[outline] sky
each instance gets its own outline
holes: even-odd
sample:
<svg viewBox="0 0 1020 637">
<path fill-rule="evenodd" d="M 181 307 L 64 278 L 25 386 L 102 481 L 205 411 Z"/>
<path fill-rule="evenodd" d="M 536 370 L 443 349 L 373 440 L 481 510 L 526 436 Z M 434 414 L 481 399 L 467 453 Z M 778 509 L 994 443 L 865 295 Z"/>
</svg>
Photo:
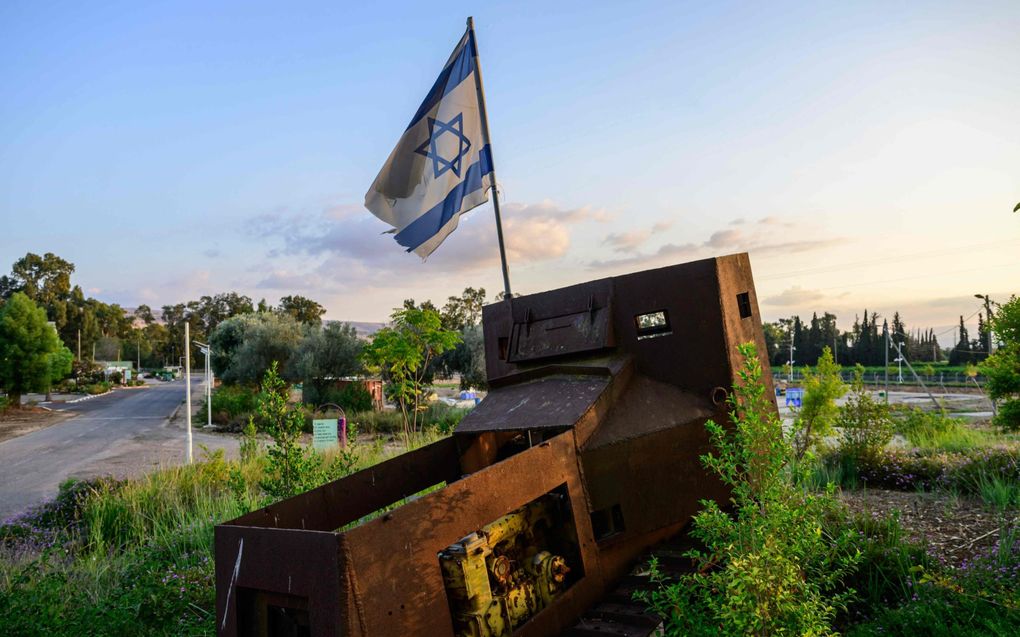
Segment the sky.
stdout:
<svg viewBox="0 0 1020 637">
<path fill-rule="evenodd" d="M 102 301 L 158 307 L 230 290 L 275 303 L 282 295 L 301 294 L 323 303 L 331 320 L 383 321 L 405 298 L 441 302 L 467 287 L 484 287 L 492 298 L 502 287 L 491 203 L 477 208 L 426 262 L 400 248 L 362 204 L 366 191 L 464 30 L 468 10 L 475 19 L 513 288 L 522 294 L 722 254 L 749 251 L 763 319 L 831 311 L 844 329 L 865 309 L 889 317 L 898 310 L 909 328 L 936 328 L 947 345 L 961 314 L 975 331 L 980 292 L 1003 301 L 1020 288 L 1020 172 L 1020 2 L 799 3 L 609 2 L 350 3 L 346 2 L 7 2 L 0 11 L 0 270 L 28 252 L 57 254 L 77 265 L 73 281 Z"/>
</svg>

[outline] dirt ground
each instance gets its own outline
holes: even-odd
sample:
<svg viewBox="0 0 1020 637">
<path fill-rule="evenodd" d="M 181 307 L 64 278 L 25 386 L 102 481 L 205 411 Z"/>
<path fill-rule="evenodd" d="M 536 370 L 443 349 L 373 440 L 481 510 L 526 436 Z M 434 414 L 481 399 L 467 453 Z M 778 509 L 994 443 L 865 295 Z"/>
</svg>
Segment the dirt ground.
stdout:
<svg viewBox="0 0 1020 637">
<path fill-rule="evenodd" d="M 1017 511 L 998 512 L 978 500 L 941 493 L 904 492 L 875 489 L 842 492 L 841 499 L 854 511 L 878 517 L 898 512 L 900 523 L 912 539 L 926 541 L 931 553 L 948 564 L 959 565 L 962 561 L 971 557 L 981 549 L 995 543 L 1002 521 L 1017 520 Z"/>
<path fill-rule="evenodd" d="M 53 411 L 40 407 L 24 406 L 20 409 L 9 409 L 0 411 L 0 442 L 51 426 L 69 418 L 75 414 L 64 412 Z"/>
</svg>

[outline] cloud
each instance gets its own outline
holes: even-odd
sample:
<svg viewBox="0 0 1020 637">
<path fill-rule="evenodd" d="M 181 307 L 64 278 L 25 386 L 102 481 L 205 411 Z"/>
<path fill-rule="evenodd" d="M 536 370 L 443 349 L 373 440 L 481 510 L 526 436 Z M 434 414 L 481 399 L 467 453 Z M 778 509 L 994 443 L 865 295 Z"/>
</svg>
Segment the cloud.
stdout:
<svg viewBox="0 0 1020 637">
<path fill-rule="evenodd" d="M 669 220 L 663 220 L 652 225 L 650 229 L 640 229 L 627 232 L 617 233 L 611 233 L 603 239 L 603 244 L 611 246 L 616 252 L 627 253 L 631 253 L 635 252 L 652 237 L 665 231 L 672 227 L 673 222 Z"/>
<path fill-rule="evenodd" d="M 637 253 L 637 248 L 656 235 L 655 226 L 649 236 L 643 238 L 643 231 L 635 231 L 634 236 L 623 234 L 610 234 L 604 242 L 612 246 L 619 252 L 626 252 L 630 256 L 614 259 L 592 261 L 588 264 L 591 269 L 612 269 L 618 271 L 641 267 L 654 267 L 678 260 L 704 258 L 722 253 L 748 252 L 759 255 L 779 253 L 800 253 L 827 247 L 843 241 L 837 237 L 788 240 L 782 229 L 792 227 L 796 224 L 777 217 L 765 217 L 751 226 L 741 227 L 728 227 L 712 232 L 706 240 L 700 243 L 664 244 L 653 252 L 643 254 Z M 740 226 L 745 226 L 743 220 L 738 220 Z M 736 222 L 730 222 L 727 226 L 733 226 Z"/>
<path fill-rule="evenodd" d="M 201 253 L 208 258 L 216 258 L 222 255 L 221 254 L 220 250 L 216 248 L 208 248 Z"/>
<path fill-rule="evenodd" d="M 817 301 L 824 298 L 824 294 L 817 290 L 810 290 L 804 289 L 799 286 L 793 286 L 776 295 L 764 299 L 763 304 L 786 307 L 801 305 Z"/>
<path fill-rule="evenodd" d="M 622 252 L 632 252 L 636 250 L 647 241 L 651 234 L 649 230 L 639 230 L 635 231 L 622 233 L 612 233 L 606 236 L 602 243 L 612 246 L 615 251 Z"/>
<path fill-rule="evenodd" d="M 314 215 L 277 210 L 255 217 L 246 229 L 249 235 L 272 244 L 266 256 L 271 263 L 260 274 L 259 289 L 321 289 L 338 292 L 354 290 L 366 285 L 378 286 L 397 279 L 401 288 L 437 275 L 449 276 L 499 268 L 499 256 L 494 219 L 490 211 L 483 207 L 461 217 L 458 228 L 428 260 L 429 268 L 412 268 L 421 261 L 416 255 L 407 253 L 395 243 L 387 225 L 370 214 L 359 205 L 340 204 L 328 207 Z M 579 224 L 605 222 L 612 217 L 605 211 L 594 207 L 564 208 L 549 200 L 531 204 L 511 203 L 502 205 L 502 217 L 508 257 L 512 262 L 536 263 L 561 258 L 570 250 L 572 229 Z"/>
<path fill-rule="evenodd" d="M 740 229 L 727 229 L 713 233 L 708 240 L 705 245 L 711 247 L 723 247 L 737 245 L 745 240 L 745 235 Z"/>
</svg>

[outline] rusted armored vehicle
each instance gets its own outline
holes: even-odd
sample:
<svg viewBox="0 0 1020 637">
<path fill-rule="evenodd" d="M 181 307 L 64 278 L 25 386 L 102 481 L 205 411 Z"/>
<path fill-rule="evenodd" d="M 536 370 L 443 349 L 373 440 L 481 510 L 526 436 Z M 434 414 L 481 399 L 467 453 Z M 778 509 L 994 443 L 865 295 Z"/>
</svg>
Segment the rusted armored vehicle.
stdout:
<svg viewBox="0 0 1020 637">
<path fill-rule="evenodd" d="M 605 595 L 647 549 L 676 534 L 698 509 L 698 499 L 727 497 L 723 485 L 704 471 L 697 457 L 708 450 L 705 420 L 726 421 L 726 398 L 741 363 L 736 345 L 750 340 L 765 350 L 748 256 L 737 254 L 588 282 L 485 306 L 483 320 L 489 395 L 461 422 L 451 437 L 215 527 L 217 627 L 221 635 L 348 637 L 482 637 L 559 635 Z"/>
</svg>

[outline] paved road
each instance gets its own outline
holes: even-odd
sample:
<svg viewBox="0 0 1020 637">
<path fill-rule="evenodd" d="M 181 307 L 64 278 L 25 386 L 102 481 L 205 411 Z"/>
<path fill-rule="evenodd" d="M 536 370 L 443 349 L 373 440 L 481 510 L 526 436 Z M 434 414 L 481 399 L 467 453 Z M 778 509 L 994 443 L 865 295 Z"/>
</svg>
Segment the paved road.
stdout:
<svg viewBox="0 0 1020 637">
<path fill-rule="evenodd" d="M 157 467 L 183 463 L 186 459 L 186 444 L 183 408 L 180 417 L 171 422 L 168 417 L 184 402 L 185 386 L 183 381 L 156 384 L 145 389 L 121 390 L 83 402 L 59 406 L 58 409 L 76 413 L 74 417 L 51 427 L 0 443 L 0 520 L 8 518 L 55 495 L 58 485 L 69 477 L 92 477 L 100 475 L 131 476 L 144 473 Z M 194 436 L 195 459 L 201 459 L 200 445 L 225 449 L 231 455 L 236 454 L 236 438 L 196 432 Z M 197 405 L 202 396 L 201 380 L 193 380 L 192 401 Z"/>
</svg>

